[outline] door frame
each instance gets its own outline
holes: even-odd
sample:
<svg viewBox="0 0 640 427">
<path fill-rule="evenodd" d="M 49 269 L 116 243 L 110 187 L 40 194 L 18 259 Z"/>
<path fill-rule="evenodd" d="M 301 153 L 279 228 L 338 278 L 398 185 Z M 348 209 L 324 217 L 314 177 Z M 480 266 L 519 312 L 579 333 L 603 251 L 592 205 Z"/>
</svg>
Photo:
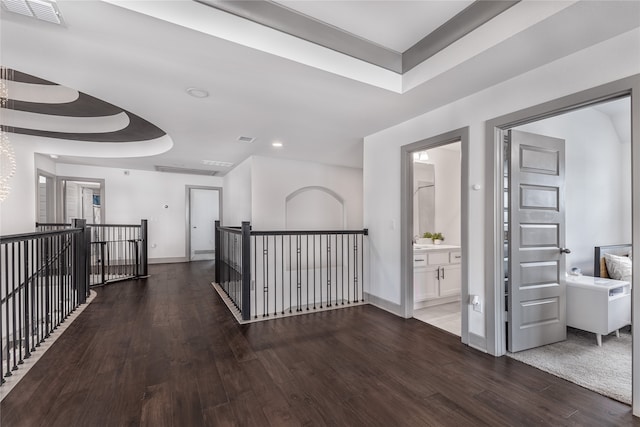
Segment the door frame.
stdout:
<svg viewBox="0 0 640 427">
<path fill-rule="evenodd" d="M 469 178 L 469 127 L 464 127 L 429 138 L 420 140 L 401 147 L 401 285 L 401 312 L 404 318 L 411 318 L 413 314 L 414 295 L 413 272 L 413 165 L 413 152 L 422 151 L 460 141 L 461 145 L 461 251 L 462 256 L 461 269 L 461 304 L 463 308 L 469 306 L 463 302 L 468 301 L 469 264 L 468 249 L 469 232 L 468 227 L 468 204 L 470 183 Z M 461 309 L 461 342 L 468 344 L 468 310 Z"/>
<path fill-rule="evenodd" d="M 56 222 L 64 222 L 65 211 L 66 207 L 66 193 L 63 189 L 63 181 L 88 182 L 100 184 L 100 210 L 101 220 L 103 224 L 107 224 L 105 212 L 106 199 L 105 195 L 106 193 L 105 186 L 106 180 L 99 178 L 89 178 L 66 176 L 56 176 Z"/>
<path fill-rule="evenodd" d="M 485 278 L 486 336 L 487 350 L 491 355 L 500 356 L 506 354 L 504 322 L 506 318 L 504 299 L 502 292 L 503 262 L 503 247 L 502 243 L 503 229 L 503 179 L 504 153 L 502 147 L 504 132 L 514 127 L 555 116 L 599 103 L 630 96 L 631 110 L 632 224 L 632 248 L 636 253 L 640 252 L 640 182 L 640 74 L 629 77 L 543 103 L 486 121 L 486 176 L 485 255 Z M 632 371 L 640 374 L 640 333 L 637 328 L 632 328 Z M 632 395 L 634 415 L 640 416 L 640 376 L 633 375 Z M 640 292 L 632 292 L 632 320 L 640 318 Z M 632 288 L 637 290 L 640 285 L 640 260 L 637 256 L 632 262 L 634 274 Z"/>
<path fill-rule="evenodd" d="M 223 187 L 209 186 L 187 185 L 185 187 L 185 258 L 187 262 L 191 262 L 190 252 L 191 254 L 191 211 L 190 207 L 191 199 L 191 189 L 214 190 L 218 190 L 219 204 L 219 217 L 222 221 L 223 205 Z"/>
<path fill-rule="evenodd" d="M 41 191 L 40 193 L 39 180 L 40 176 L 43 176 L 51 180 L 51 184 L 47 183 L 47 204 L 46 208 L 47 222 L 56 223 L 56 207 L 58 202 L 57 197 L 57 188 L 56 175 L 39 168 L 36 168 L 36 218 L 39 223 L 39 207 Z"/>
</svg>

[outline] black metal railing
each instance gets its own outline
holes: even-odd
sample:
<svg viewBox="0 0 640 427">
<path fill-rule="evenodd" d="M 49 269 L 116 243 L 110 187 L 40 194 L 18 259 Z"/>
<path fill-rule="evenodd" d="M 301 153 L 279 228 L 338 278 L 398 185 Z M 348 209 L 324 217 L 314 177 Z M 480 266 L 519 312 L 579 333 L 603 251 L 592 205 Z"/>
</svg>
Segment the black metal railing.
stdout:
<svg viewBox="0 0 640 427">
<path fill-rule="evenodd" d="M 247 221 L 240 227 L 222 227 L 216 221 L 216 248 L 219 248 L 216 263 L 216 280 L 240 312 L 244 320 L 342 306 L 364 301 L 364 278 L 366 255 L 365 243 L 368 230 L 284 231 L 253 231 Z"/>
<path fill-rule="evenodd" d="M 90 237 L 90 248 L 91 254 L 88 260 L 88 265 L 90 286 L 101 286 L 112 282 L 147 276 L 148 272 L 147 243 L 147 220 L 142 220 L 140 224 L 88 224 L 86 231 Z M 56 223 L 37 223 L 36 228 L 40 231 L 54 230 L 68 228 L 72 224 Z"/>
<path fill-rule="evenodd" d="M 70 227 L 58 230 L 6 236 L 0 236 L 0 258 L 2 267 L 0 277 L 0 330 L 2 335 L 0 365 L 0 375 L 2 382 L 23 364 L 41 344 L 79 305 L 84 303 L 88 295 L 88 272 L 86 268 L 87 249 L 88 241 L 84 233 L 84 220 L 78 220 Z"/>
<path fill-rule="evenodd" d="M 241 227 L 221 227 L 219 221 L 216 221 L 215 234 L 216 260 L 215 269 L 216 281 L 223 289 L 237 309 L 242 313 L 250 313 L 250 263 L 249 259 L 250 239 L 250 227 L 248 222 L 244 222 Z"/>
</svg>

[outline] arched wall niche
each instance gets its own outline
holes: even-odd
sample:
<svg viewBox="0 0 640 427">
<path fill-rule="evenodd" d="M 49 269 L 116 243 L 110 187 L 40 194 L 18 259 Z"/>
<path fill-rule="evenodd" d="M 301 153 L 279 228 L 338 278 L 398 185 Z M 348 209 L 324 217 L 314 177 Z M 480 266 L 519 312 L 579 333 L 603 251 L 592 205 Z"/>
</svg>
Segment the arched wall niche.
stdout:
<svg viewBox="0 0 640 427">
<path fill-rule="evenodd" d="M 326 230 L 345 229 L 347 224 L 347 211 L 343 197 L 331 189 L 321 186 L 307 186 L 296 190 L 288 195 L 285 199 L 285 225 L 287 230 Z"/>
</svg>

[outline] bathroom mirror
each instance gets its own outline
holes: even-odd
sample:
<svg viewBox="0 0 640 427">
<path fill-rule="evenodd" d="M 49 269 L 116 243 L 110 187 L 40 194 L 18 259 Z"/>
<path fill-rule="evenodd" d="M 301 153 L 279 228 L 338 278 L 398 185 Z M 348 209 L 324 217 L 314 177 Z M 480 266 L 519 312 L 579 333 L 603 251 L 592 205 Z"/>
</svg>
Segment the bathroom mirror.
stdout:
<svg viewBox="0 0 640 427">
<path fill-rule="evenodd" d="M 413 202 L 414 210 L 414 236 L 421 237 L 427 231 L 431 232 L 435 231 L 435 165 L 425 163 L 415 162 L 413 170 L 414 198 Z"/>
</svg>

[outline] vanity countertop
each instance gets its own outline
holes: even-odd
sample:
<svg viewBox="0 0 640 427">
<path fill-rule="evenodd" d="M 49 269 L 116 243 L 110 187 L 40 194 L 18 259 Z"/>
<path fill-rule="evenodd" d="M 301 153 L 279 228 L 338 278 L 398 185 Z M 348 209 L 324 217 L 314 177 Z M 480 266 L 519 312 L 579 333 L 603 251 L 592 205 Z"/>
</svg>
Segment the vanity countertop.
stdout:
<svg viewBox="0 0 640 427">
<path fill-rule="evenodd" d="M 461 246 L 452 245 L 438 244 L 440 245 L 429 244 L 425 245 L 415 244 L 413 246 L 414 251 L 419 251 L 426 250 L 424 251 L 446 250 L 459 250 Z"/>
</svg>

